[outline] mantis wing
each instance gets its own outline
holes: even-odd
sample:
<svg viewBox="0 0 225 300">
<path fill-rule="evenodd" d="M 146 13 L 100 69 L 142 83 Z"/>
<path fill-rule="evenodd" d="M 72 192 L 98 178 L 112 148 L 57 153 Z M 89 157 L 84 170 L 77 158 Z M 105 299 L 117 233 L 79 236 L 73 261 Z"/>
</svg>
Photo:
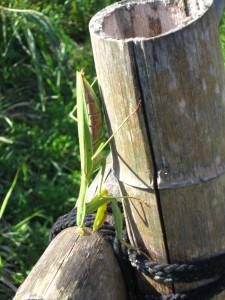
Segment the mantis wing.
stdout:
<svg viewBox="0 0 225 300">
<path fill-rule="evenodd" d="M 104 122 L 102 110 L 100 101 L 96 95 L 92 87 L 85 78 L 86 77 L 83 77 L 83 81 L 85 89 L 85 94 L 86 104 L 88 112 L 89 124 L 89 129 L 92 141 L 93 151 L 94 153 L 96 149 L 97 149 L 102 141 L 103 135 Z"/>
<path fill-rule="evenodd" d="M 133 112 L 131 112 L 131 114 L 127 116 L 121 124 L 116 130 L 108 139 L 106 142 L 101 142 L 98 147 L 94 153 L 92 157 L 92 160 L 95 161 L 96 159 L 101 153 L 105 148 L 117 134 L 120 130 L 127 122 L 132 116 L 133 115 L 139 110 L 141 105 L 141 101 L 140 100 L 137 106 Z"/>
<path fill-rule="evenodd" d="M 103 197 L 100 193 L 100 195 L 95 196 L 92 201 L 87 204 L 86 207 L 86 214 L 91 214 L 96 212 L 101 206 L 109 203 L 110 201 L 107 197 Z"/>
<path fill-rule="evenodd" d="M 86 214 L 85 209 L 85 203 L 87 192 L 89 182 L 92 171 L 92 156 L 93 152 L 91 135 L 89 130 L 88 115 L 86 103 L 86 98 L 84 78 L 82 72 L 77 72 L 77 113 L 78 127 L 79 143 L 81 166 L 81 183 L 80 190 L 76 206 L 77 206 L 77 226 L 83 226 L 85 214 Z"/>
<path fill-rule="evenodd" d="M 114 200 L 111 200 L 112 206 L 112 211 L 114 219 L 117 235 L 117 236 L 120 242 L 122 240 L 123 230 L 123 220 L 121 211 L 119 207 L 116 199 L 112 199 Z"/>
</svg>

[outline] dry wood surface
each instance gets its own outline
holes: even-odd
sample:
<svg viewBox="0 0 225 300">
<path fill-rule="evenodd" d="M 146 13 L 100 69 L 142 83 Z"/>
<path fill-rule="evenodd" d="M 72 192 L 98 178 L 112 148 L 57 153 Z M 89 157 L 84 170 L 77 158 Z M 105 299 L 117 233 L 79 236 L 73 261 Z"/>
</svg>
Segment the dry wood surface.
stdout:
<svg viewBox="0 0 225 300">
<path fill-rule="evenodd" d="M 79 236 L 79 229 L 73 227 L 63 231 L 53 240 L 19 289 L 14 299 L 15 300 L 82 300 L 86 299 L 91 300 L 126 300 L 126 294 L 125 287 L 121 272 L 113 252 L 111 245 L 107 242 L 98 234 L 93 234 L 86 236 Z"/>
<path fill-rule="evenodd" d="M 152 258 L 160 262 L 188 262 L 212 256 L 225 251 L 225 111 L 225 74 L 219 41 L 218 28 L 212 1 L 144 1 L 123 1 L 113 5 L 100 12 L 91 20 L 90 30 L 97 74 L 107 116 L 109 132 L 114 132 L 122 122 L 136 107 L 141 99 L 141 110 L 121 129 L 112 146 L 114 172 L 120 182 L 120 186 L 123 194 L 141 199 L 124 201 L 125 212 L 130 237 L 134 244 L 145 248 Z M 161 286 L 158 290 L 166 292 L 179 291 L 196 285 L 178 285 L 166 288 Z"/>
</svg>

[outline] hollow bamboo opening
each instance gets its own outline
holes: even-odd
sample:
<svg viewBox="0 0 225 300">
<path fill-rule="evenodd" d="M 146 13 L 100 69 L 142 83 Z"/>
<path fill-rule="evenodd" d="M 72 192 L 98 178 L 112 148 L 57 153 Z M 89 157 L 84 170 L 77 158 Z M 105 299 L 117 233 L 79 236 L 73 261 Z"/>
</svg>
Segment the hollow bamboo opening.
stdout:
<svg viewBox="0 0 225 300">
<path fill-rule="evenodd" d="M 197 0 L 161 1 L 139 1 L 125 1 L 121 3 L 118 3 L 107 8 L 107 11 L 102 11 L 95 22 L 98 33 L 105 38 L 120 40 L 135 38 L 152 38 L 173 31 L 190 23 L 205 12 L 211 3 L 212 1 Z"/>
</svg>

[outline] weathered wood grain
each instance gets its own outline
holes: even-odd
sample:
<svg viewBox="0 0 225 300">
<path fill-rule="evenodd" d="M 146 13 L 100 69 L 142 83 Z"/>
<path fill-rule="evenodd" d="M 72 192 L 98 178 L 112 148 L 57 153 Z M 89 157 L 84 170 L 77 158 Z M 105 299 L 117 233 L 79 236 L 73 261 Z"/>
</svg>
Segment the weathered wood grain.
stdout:
<svg viewBox="0 0 225 300">
<path fill-rule="evenodd" d="M 58 235 L 51 243 L 19 289 L 13 300 L 28 300 L 32 299 L 51 300 L 66 300 L 70 299 L 77 300 L 82 300 L 86 299 L 91 300 L 116 300 L 126 300 L 126 292 L 121 272 L 113 253 L 112 248 L 99 234 L 93 234 L 84 237 L 80 237 L 75 227 L 65 230 Z"/>
<path fill-rule="evenodd" d="M 153 258 L 161 262 L 185 262 L 208 257 L 225 251 L 225 187 L 225 76 L 219 41 L 216 16 L 212 1 L 155 1 L 144 1 L 123 1 L 113 5 L 98 13 L 90 22 L 90 30 L 97 74 L 107 116 L 109 131 L 113 132 L 134 109 L 141 99 L 142 109 L 121 129 L 112 146 L 114 171 L 119 181 L 123 194 L 137 197 L 142 201 L 124 201 L 127 223 L 130 237 L 133 243 L 146 249 Z M 166 292 L 177 291 L 191 286 L 177 285 Z"/>
<path fill-rule="evenodd" d="M 218 23 L 219 24 L 223 16 L 224 12 L 225 5 L 225 1 L 223 0 L 214 0 L 214 4 L 217 17 Z"/>
</svg>

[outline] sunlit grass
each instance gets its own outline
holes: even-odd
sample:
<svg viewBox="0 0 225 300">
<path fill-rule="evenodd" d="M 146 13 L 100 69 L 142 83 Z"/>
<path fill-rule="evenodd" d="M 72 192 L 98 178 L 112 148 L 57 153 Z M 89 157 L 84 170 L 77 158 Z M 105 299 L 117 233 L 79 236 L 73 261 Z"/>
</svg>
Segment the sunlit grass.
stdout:
<svg viewBox="0 0 225 300">
<path fill-rule="evenodd" d="M 20 174 L 7 206 L 1 221 L 0 230 L 0 300 L 6 300 L 11 299 L 17 287 L 23 280 L 46 246 L 50 228 L 58 216 L 69 211 L 75 203 L 78 191 L 80 175 L 79 171 L 80 167 L 76 131 L 73 123 L 68 116 L 74 104 L 75 70 L 84 68 L 90 82 L 93 80 L 95 71 L 88 31 L 88 23 L 91 16 L 98 10 L 114 1 L 108 0 L 76 0 L 58 1 L 2 0 L 0 5 L 12 8 L 37 10 L 45 15 L 7 12 L 0 11 L 0 131 L 0 199 L 4 199 L 18 168 L 20 168 Z M 225 59 L 225 16 L 220 24 L 220 36 L 223 53 Z"/>
<path fill-rule="evenodd" d="M 225 63 L 225 12 L 224 14 L 220 24 L 219 29 L 220 39 L 222 52 L 224 60 Z"/>
<path fill-rule="evenodd" d="M 4 212 L 0 221 L 0 300 L 12 299 L 17 287 L 24 279 L 47 245 L 49 231 L 53 223 L 59 215 L 67 212 L 74 206 L 79 188 L 80 168 L 76 131 L 73 123 L 68 116 L 74 104 L 75 74 L 76 69 L 84 68 L 89 80 L 93 80 L 95 72 L 88 30 L 88 23 L 92 15 L 104 6 L 114 1 L 108 0 L 99 1 L 93 0 L 42 1 L 38 0 L 2 0 L 0 4 L 8 9 L 0 9 L 0 116 L 0 206 Z M 20 173 L 10 197 L 4 198 L 19 167 Z"/>
</svg>

